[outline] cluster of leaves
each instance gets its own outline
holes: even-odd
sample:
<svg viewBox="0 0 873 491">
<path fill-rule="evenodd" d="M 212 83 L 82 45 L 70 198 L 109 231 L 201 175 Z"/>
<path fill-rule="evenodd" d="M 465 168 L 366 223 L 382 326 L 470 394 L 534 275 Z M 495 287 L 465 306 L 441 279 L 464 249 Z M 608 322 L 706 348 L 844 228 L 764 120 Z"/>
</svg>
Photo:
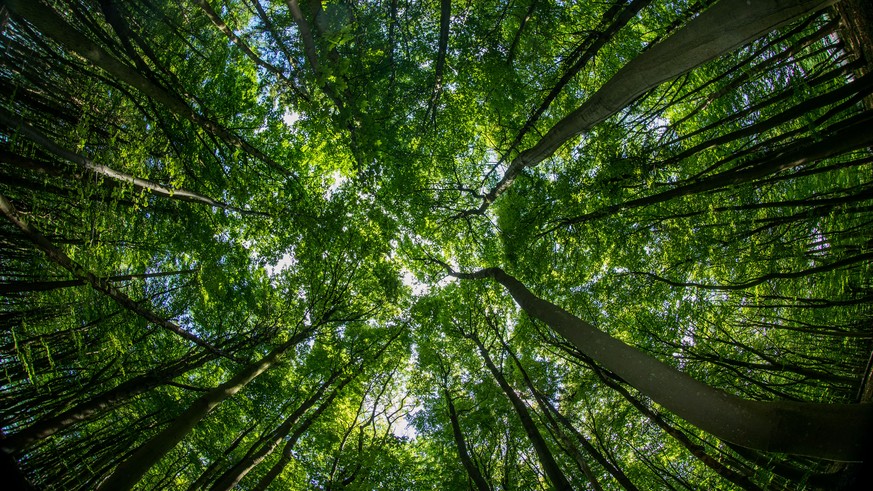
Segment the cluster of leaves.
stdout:
<svg viewBox="0 0 873 491">
<path fill-rule="evenodd" d="M 519 308 L 498 283 L 446 277 L 446 269 L 504 268 L 543 298 L 704 383 L 751 401 L 858 402 L 871 347 L 871 248 L 870 110 L 862 104 L 873 82 L 838 39 L 836 10 L 811 11 L 656 85 L 499 186 L 520 155 L 538 145 L 636 59 L 684 28 L 715 2 L 657 1 L 483 1 L 479 2 L 196 0 L 9 0 L 0 25 L 0 285 L 1 445 L 35 486 L 58 489 L 91 489 L 111 481 L 189 419 L 194 423 L 141 471 L 143 489 L 544 489 L 813 488 L 847 479 L 852 471 L 822 459 L 774 454 L 732 446 L 674 416 Z"/>
</svg>

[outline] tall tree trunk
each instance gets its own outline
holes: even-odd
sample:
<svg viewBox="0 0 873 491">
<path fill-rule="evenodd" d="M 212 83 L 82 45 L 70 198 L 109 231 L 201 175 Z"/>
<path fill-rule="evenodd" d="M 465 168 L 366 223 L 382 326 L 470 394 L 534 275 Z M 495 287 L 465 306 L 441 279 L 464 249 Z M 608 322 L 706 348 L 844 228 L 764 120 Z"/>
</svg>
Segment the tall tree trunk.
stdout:
<svg viewBox="0 0 873 491">
<path fill-rule="evenodd" d="M 135 88 L 148 97 L 163 104 L 170 111 L 198 125 L 208 132 L 222 139 L 230 145 L 241 149 L 260 160 L 283 176 L 294 177 L 291 173 L 277 162 L 223 126 L 197 113 L 177 94 L 172 93 L 119 60 L 68 23 L 56 12 L 40 0 L 5 0 L 6 5 L 14 16 L 22 18 L 35 26 L 39 31 L 58 42 L 66 48 L 89 61 L 114 77 Z"/>
<path fill-rule="evenodd" d="M 475 464 L 470 457 L 466 444 L 464 436 L 459 423 L 458 415 L 451 396 L 447 388 L 443 386 L 443 391 L 449 414 L 453 435 L 459 455 L 461 461 L 469 476 L 474 483 L 479 491 L 492 491 L 490 487 Z"/>
<path fill-rule="evenodd" d="M 441 0 L 440 5 L 440 29 L 438 43 L 438 49 L 435 72 L 435 80 L 433 90 L 426 113 L 425 120 L 430 119 L 431 124 L 435 124 L 437 108 L 443 85 L 443 76 L 445 67 L 451 17 L 451 0 Z"/>
<path fill-rule="evenodd" d="M 627 491 L 637 491 L 636 487 L 622 471 L 611 464 L 603 456 L 580 432 L 576 430 L 567 418 L 560 413 L 551 403 L 536 387 L 519 359 L 494 325 L 491 325 L 504 350 L 513 360 L 531 394 L 533 395 L 546 417 L 555 428 L 555 433 L 560 437 L 564 436 L 557 427 L 558 423 L 554 417 L 558 418 L 563 426 L 573 433 L 586 452 L 606 469 Z M 584 472 L 597 490 L 601 489 L 599 482 L 570 439 L 566 438 L 568 446 L 574 450 L 573 457 L 578 461 Z"/>
<path fill-rule="evenodd" d="M 261 447 L 245 457 L 221 475 L 211 487 L 210 491 L 226 491 L 232 489 L 253 469 L 272 453 L 275 449 L 288 434 L 295 423 L 304 414 L 319 400 L 327 389 L 343 371 L 338 370 L 322 383 L 312 395 L 306 400 L 273 431 L 268 436 L 266 441 L 255 443 Z M 342 388 L 342 384 L 338 389 Z"/>
<path fill-rule="evenodd" d="M 116 406 L 122 402 L 162 384 L 201 365 L 214 358 L 212 354 L 202 354 L 192 357 L 186 357 L 172 364 L 149 373 L 135 377 L 120 384 L 116 387 L 80 403 L 56 416 L 45 418 L 35 422 L 23 430 L 8 436 L 0 441 L 0 446 L 6 452 L 17 452 L 21 451 L 34 442 L 47 438 L 56 433 L 79 422 L 86 420 L 101 412 Z"/>
<path fill-rule="evenodd" d="M 490 268 L 473 273 L 451 273 L 461 279 L 477 279 L 492 278 L 504 286 L 522 309 L 530 316 L 543 322 L 570 342 L 584 354 L 620 377 L 645 395 L 695 426 L 723 440 L 750 448 L 842 461 L 859 461 L 865 457 L 870 445 L 868 436 L 873 433 L 873 404 L 836 404 L 777 401 L 766 402 L 742 399 L 709 386 L 637 349 L 623 343 L 559 307 L 534 295 L 522 283 L 499 268 Z"/>
<path fill-rule="evenodd" d="M 494 200 L 508 188 L 523 169 L 539 164 L 571 138 L 588 130 L 617 112 L 645 92 L 706 62 L 731 51 L 807 13 L 832 4 L 834 0 L 722 0 L 695 18 L 674 34 L 639 55 L 628 63 L 578 108 L 554 125 L 539 142 L 513 159 L 500 181 L 484 197 L 479 212 L 483 212 Z"/>
<path fill-rule="evenodd" d="M 481 341 L 475 333 L 468 333 L 468 337 L 475 343 L 487 367 L 511 403 L 521 421 L 522 425 L 536 452 L 545 473 L 555 489 L 561 491 L 565 490 L 569 491 L 573 488 L 558 465 L 529 412 L 527 407 L 494 364 Z"/>
<path fill-rule="evenodd" d="M 295 335 L 261 359 L 245 367 L 230 379 L 197 399 L 166 428 L 141 445 L 128 459 L 123 462 L 99 485 L 98 490 L 108 491 L 131 489 L 149 469 L 177 444 L 205 417 L 223 401 L 237 393 L 249 383 L 277 363 L 287 351 L 309 337 L 315 329 L 311 327 Z"/>
<path fill-rule="evenodd" d="M 53 245 L 48 239 L 32 226 L 20 218 L 14 207 L 4 196 L 0 194 L 0 212 L 10 221 L 32 242 L 47 255 L 50 260 L 66 269 L 75 276 L 90 285 L 96 290 L 111 298 L 122 307 L 165 329 L 193 342 L 220 356 L 228 357 L 225 353 L 171 321 L 162 318 L 152 311 L 140 305 L 118 289 L 111 285 L 103 278 L 98 277 L 75 262 L 60 249 Z"/>
</svg>

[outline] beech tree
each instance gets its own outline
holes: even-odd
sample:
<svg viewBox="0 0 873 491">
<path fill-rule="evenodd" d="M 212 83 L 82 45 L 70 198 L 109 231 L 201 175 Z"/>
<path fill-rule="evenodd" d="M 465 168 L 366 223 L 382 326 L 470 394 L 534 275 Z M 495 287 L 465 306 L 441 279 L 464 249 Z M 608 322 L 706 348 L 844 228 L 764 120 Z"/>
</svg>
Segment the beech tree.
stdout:
<svg viewBox="0 0 873 491">
<path fill-rule="evenodd" d="M 15 486 L 34 489 L 626 489 L 850 489 L 867 479 L 873 430 L 871 291 L 873 60 L 873 11 L 861 0 L 368 1 L 338 0 L 4 0 L 0 6 L 0 271 L 0 449 Z"/>
</svg>

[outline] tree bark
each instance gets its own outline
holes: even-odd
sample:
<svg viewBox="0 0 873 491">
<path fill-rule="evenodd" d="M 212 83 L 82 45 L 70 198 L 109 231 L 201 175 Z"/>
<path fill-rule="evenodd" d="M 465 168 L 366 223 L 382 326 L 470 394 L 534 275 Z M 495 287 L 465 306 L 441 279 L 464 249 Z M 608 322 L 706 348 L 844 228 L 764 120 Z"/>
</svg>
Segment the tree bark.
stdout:
<svg viewBox="0 0 873 491">
<path fill-rule="evenodd" d="M 261 359 L 245 367 L 228 380 L 197 399 L 166 428 L 141 445 L 130 457 L 123 462 L 98 486 L 97 490 L 110 491 L 131 489 L 149 469 L 177 444 L 205 417 L 224 400 L 234 395 L 241 390 L 249 383 L 276 364 L 287 351 L 309 337 L 315 329 L 311 327 L 295 335 Z"/>
<path fill-rule="evenodd" d="M 442 81 L 445 67 L 451 17 L 451 0 L 441 0 L 440 5 L 440 29 L 438 43 L 438 50 L 435 71 L 435 80 L 432 94 L 426 114 L 426 120 L 430 119 L 431 124 L 435 124 L 437 108 L 443 85 Z M 430 115 L 428 119 L 427 115 Z"/>
<path fill-rule="evenodd" d="M 722 0 L 695 18 L 674 34 L 641 54 L 628 63 L 578 108 L 554 125 L 538 143 L 513 159 L 500 181 L 487 193 L 478 212 L 482 213 L 494 200 L 508 188 L 523 169 L 539 164 L 571 138 L 589 130 L 647 91 L 706 62 L 731 51 L 805 14 L 832 4 L 835 0 L 758 0 L 751 2 L 744 0 Z"/>
<path fill-rule="evenodd" d="M 548 399 L 535 386 L 532 380 L 518 358 L 496 328 L 492 326 L 499 341 L 508 355 L 512 358 L 530 392 L 534 397 L 548 420 L 556 427 L 554 432 L 559 438 L 564 436 L 557 427 L 557 421 L 551 417 L 553 415 L 559 419 L 562 425 L 573 433 L 576 438 L 589 455 L 600 464 L 628 491 L 637 491 L 636 487 L 623 472 L 608 462 L 596 448 L 573 426 L 569 420 L 554 407 Z M 597 490 L 601 489 L 599 482 L 580 453 L 568 438 L 567 447 L 573 449 L 573 457 L 579 464 L 585 474 Z"/>
<path fill-rule="evenodd" d="M 469 476 L 474 483 L 479 491 L 492 491 L 490 487 L 475 464 L 470 457 L 462 430 L 461 430 L 457 413 L 455 406 L 447 388 L 443 386 L 443 391 L 449 414 L 452 431 L 460 459 Z"/>
<path fill-rule="evenodd" d="M 584 354 L 620 377 L 645 395 L 695 426 L 723 440 L 750 448 L 841 461 L 859 461 L 864 459 L 870 447 L 868 435 L 873 434 L 873 404 L 837 404 L 776 401 L 767 402 L 742 399 L 709 386 L 635 348 L 621 342 L 561 308 L 534 295 L 522 283 L 499 268 L 490 268 L 473 273 L 452 273 L 460 279 L 478 279 L 491 278 L 503 285 L 521 308 L 530 316 L 543 322 L 570 342 Z"/>
<path fill-rule="evenodd" d="M 545 473 L 555 489 L 559 491 L 571 491 L 573 488 L 555 460 L 547 444 L 538 429 L 526 406 L 494 364 L 481 341 L 476 335 L 471 333 L 468 337 L 474 341 L 487 367 L 511 403 L 521 421 L 523 427 L 533 446 Z"/>
</svg>

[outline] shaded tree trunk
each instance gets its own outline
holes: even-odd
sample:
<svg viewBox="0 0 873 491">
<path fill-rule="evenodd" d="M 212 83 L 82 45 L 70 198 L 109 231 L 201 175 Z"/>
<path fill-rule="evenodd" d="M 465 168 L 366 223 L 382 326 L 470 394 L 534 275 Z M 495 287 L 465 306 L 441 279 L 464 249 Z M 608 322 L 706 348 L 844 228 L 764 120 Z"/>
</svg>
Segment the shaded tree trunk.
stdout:
<svg viewBox="0 0 873 491">
<path fill-rule="evenodd" d="M 555 460 L 545 440 L 539 431 L 527 407 L 494 364 L 480 339 L 473 333 L 467 333 L 467 337 L 474 341 L 487 367 L 511 403 L 521 421 L 522 425 L 536 452 L 544 471 L 556 490 L 572 490 L 573 488 Z"/>
<path fill-rule="evenodd" d="M 487 193 L 478 212 L 482 212 L 501 194 L 508 188 L 523 169 L 539 164 L 571 138 L 591 129 L 647 91 L 702 64 L 757 38 L 766 33 L 809 12 L 817 10 L 831 4 L 835 0 L 758 0 L 751 2 L 744 0 L 722 0 L 702 13 L 677 32 L 630 61 L 578 108 L 554 125 L 538 143 L 513 159 L 500 181 Z"/>
<path fill-rule="evenodd" d="M 287 351 L 310 336 L 314 329 L 310 327 L 294 336 L 259 360 L 246 366 L 227 381 L 197 399 L 166 428 L 140 446 L 130 457 L 119 465 L 110 476 L 101 483 L 97 490 L 122 490 L 131 489 L 149 469 L 177 444 L 207 415 L 224 400 L 234 395 L 241 390 L 250 382 L 275 365 Z"/>
<path fill-rule="evenodd" d="M 218 355 L 228 357 L 223 352 L 194 334 L 190 333 L 173 322 L 162 318 L 152 311 L 140 305 L 118 289 L 111 285 L 104 279 L 98 277 L 75 262 L 61 250 L 55 246 L 37 230 L 19 217 L 17 212 L 11 203 L 4 196 L 0 195 L 0 212 L 11 222 L 32 242 L 47 255 L 50 260 L 66 269 L 76 277 L 89 284 L 96 290 L 111 298 L 122 307 L 161 327 L 201 346 Z"/>
<path fill-rule="evenodd" d="M 695 426 L 723 440 L 754 449 L 802 455 L 840 461 L 858 461 L 865 457 L 870 445 L 867 435 L 873 433 L 873 404 L 836 404 L 775 401 L 769 402 L 746 400 L 711 387 L 637 349 L 623 343 L 559 307 L 534 295 L 519 281 L 498 268 L 490 268 L 473 273 L 452 273 L 460 279 L 478 279 L 491 278 L 503 285 L 518 304 L 528 315 L 543 322 L 570 342 L 584 354 L 614 373 L 649 397 Z"/>
<path fill-rule="evenodd" d="M 86 420 L 101 412 L 111 408 L 139 394 L 143 393 L 195 368 L 200 367 L 215 356 L 210 355 L 201 355 L 187 357 L 172 364 L 149 373 L 135 377 L 120 384 L 116 387 L 80 403 L 56 416 L 45 418 L 35 422 L 23 430 L 8 436 L 0 441 L 0 446 L 4 451 L 11 452 L 21 451 L 34 442 L 47 438 L 56 433 L 79 422 Z"/>
<path fill-rule="evenodd" d="M 443 391 L 449 414 L 452 431 L 460 459 L 470 478 L 474 483 L 479 491 L 490 491 L 491 489 L 478 468 L 470 457 L 463 433 L 460 427 L 458 415 L 451 396 L 447 388 L 443 386 Z"/>
</svg>

